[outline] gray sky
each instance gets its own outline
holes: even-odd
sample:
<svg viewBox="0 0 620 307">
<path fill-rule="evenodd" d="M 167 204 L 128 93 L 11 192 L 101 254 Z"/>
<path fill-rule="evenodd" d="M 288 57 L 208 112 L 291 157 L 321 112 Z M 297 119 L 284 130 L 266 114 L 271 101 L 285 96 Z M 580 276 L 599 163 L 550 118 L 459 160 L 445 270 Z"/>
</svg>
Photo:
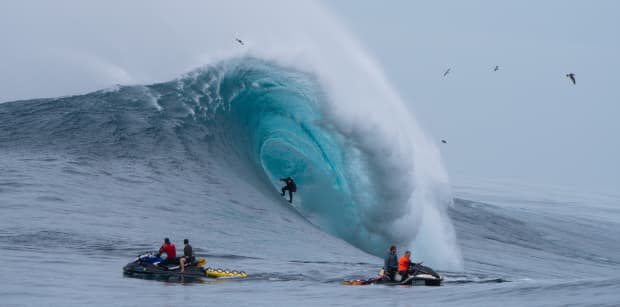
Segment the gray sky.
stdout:
<svg viewBox="0 0 620 307">
<path fill-rule="evenodd" d="M 323 1 L 381 64 L 386 75 L 426 129 L 438 140 L 445 138 L 449 143 L 441 146 L 448 171 L 453 178 L 464 176 L 495 178 L 589 189 L 617 190 L 620 185 L 620 123 L 620 93 L 618 89 L 620 65 L 620 1 L 609 0 L 585 1 L 563 0 L 535 1 L 367 1 Z M 316 40 L 330 24 L 312 6 L 290 1 L 229 1 L 218 3 L 210 1 L 188 0 L 182 3 L 152 0 L 123 1 L 119 0 L 100 1 L 60 0 L 55 1 L 5 0 L 0 3 L 0 101 L 83 93 L 117 84 L 147 83 L 168 80 L 203 63 L 205 59 L 227 55 L 240 49 L 231 38 L 241 34 L 249 45 L 275 46 L 280 42 L 303 50 L 305 45 L 296 43 L 300 37 Z M 569 72 L 576 73 L 577 85 L 573 86 L 564 75 Z M 334 36 L 321 41 L 318 48 L 326 48 Z M 447 77 L 441 77 L 446 68 L 453 70 Z M 495 65 L 501 66 L 499 72 L 491 72 Z"/>
<path fill-rule="evenodd" d="M 538 1 L 366 1 L 341 0 L 324 2 L 343 18 L 347 26 L 382 64 L 387 76 L 412 108 L 418 119 L 437 139 L 445 138 L 449 143 L 442 146 L 444 160 L 452 177 L 471 176 L 567 187 L 617 191 L 620 186 L 620 88 L 620 1 L 574 1 L 570 0 Z M 576 73 L 577 85 L 573 86 L 564 75 L 570 72 Z M 451 72 L 445 79 L 441 74 L 449 67 Z M 491 72 L 495 65 L 501 66 L 499 72 Z"/>
</svg>

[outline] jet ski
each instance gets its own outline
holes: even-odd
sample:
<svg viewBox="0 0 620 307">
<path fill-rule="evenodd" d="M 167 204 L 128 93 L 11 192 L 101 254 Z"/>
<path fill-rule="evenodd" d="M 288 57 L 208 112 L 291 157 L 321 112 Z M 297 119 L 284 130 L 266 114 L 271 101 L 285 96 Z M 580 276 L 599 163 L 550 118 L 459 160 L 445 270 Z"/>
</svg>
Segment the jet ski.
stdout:
<svg viewBox="0 0 620 307">
<path fill-rule="evenodd" d="M 404 279 L 397 273 L 395 276 L 394 281 L 384 276 L 383 269 L 382 269 L 378 277 L 361 280 L 346 280 L 342 283 L 345 285 L 351 285 L 353 286 L 378 284 L 390 286 L 395 286 L 399 285 L 410 286 L 422 285 L 429 286 L 440 286 L 444 278 L 429 267 L 414 263 L 411 266 L 408 276 Z"/>
<path fill-rule="evenodd" d="M 187 263 L 183 273 L 181 273 L 180 266 L 179 264 L 169 264 L 165 265 L 161 263 L 165 260 L 158 255 L 150 252 L 138 256 L 134 260 L 123 267 L 123 272 L 127 275 L 143 274 L 150 275 L 160 275 L 172 276 L 181 275 L 193 277 L 205 277 L 206 275 L 203 267 L 206 262 L 206 259 L 199 259 L 193 263 Z"/>
<path fill-rule="evenodd" d="M 206 263 L 206 259 L 198 259 L 194 262 L 185 264 L 184 273 L 181 272 L 179 264 L 162 264 L 164 259 L 157 254 L 149 252 L 139 255 L 134 260 L 123 267 L 123 271 L 125 275 L 139 277 L 175 277 L 179 276 L 200 278 L 201 277 L 219 278 L 223 277 L 232 278 L 230 277 L 244 278 L 248 276 L 245 272 L 210 268 L 203 268 Z"/>
</svg>

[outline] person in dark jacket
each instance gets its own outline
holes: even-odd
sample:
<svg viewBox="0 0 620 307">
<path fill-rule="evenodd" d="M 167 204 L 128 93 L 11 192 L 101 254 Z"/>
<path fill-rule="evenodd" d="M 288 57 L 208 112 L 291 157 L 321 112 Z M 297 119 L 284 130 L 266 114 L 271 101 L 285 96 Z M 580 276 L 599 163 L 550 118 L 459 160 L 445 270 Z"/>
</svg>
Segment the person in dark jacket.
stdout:
<svg viewBox="0 0 620 307">
<path fill-rule="evenodd" d="M 189 243 L 188 239 L 184 239 L 184 256 L 179 259 L 181 271 L 182 274 L 184 271 L 185 263 L 187 263 L 191 264 L 195 262 L 195 258 L 193 253 L 193 249 L 191 245 Z"/>
<path fill-rule="evenodd" d="M 283 187 L 281 191 L 281 196 L 284 196 L 286 191 L 290 192 L 289 193 L 289 203 L 292 203 L 293 196 L 292 195 L 293 192 L 296 192 L 296 185 L 294 181 L 291 177 L 286 177 L 288 178 L 283 178 L 279 180 L 283 182 L 287 185 Z"/>
<path fill-rule="evenodd" d="M 384 261 L 384 277 L 386 277 L 390 279 L 390 280 L 394 280 L 395 273 L 397 272 L 398 267 L 397 254 L 397 250 L 396 246 L 392 245 L 389 250 L 386 254 Z"/>
</svg>

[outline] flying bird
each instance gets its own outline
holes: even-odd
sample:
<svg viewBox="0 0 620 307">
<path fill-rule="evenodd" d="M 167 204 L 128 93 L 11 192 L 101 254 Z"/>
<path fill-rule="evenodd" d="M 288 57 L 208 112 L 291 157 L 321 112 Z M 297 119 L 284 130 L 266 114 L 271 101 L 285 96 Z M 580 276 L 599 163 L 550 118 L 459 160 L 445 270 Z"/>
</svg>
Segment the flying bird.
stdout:
<svg viewBox="0 0 620 307">
<path fill-rule="evenodd" d="M 574 75 L 574 73 L 570 73 L 565 76 L 568 77 L 572 82 L 572 83 L 576 85 L 575 73 Z"/>
<path fill-rule="evenodd" d="M 442 143 L 447 144 L 447 141 L 442 139 L 441 141 Z"/>
<path fill-rule="evenodd" d="M 497 64 L 494 69 L 494 71 L 498 71 L 499 70 L 499 66 Z"/>
<path fill-rule="evenodd" d="M 444 72 L 443 76 L 445 77 L 450 73 L 451 69 L 449 68 Z"/>
<path fill-rule="evenodd" d="M 239 44 L 244 45 L 244 43 L 241 39 L 237 38 L 235 39 Z"/>
</svg>

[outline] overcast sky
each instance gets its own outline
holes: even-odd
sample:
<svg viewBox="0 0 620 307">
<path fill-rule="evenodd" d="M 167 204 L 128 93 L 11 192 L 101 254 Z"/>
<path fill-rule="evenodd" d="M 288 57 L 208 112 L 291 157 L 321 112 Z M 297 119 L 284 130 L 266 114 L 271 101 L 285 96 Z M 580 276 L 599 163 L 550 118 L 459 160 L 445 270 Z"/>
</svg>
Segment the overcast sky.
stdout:
<svg viewBox="0 0 620 307">
<path fill-rule="evenodd" d="M 419 121 L 438 139 L 445 138 L 448 142 L 442 149 L 449 173 L 454 177 L 469 176 L 596 190 L 618 191 L 620 187 L 620 9 L 620 1 L 611 0 L 583 1 L 568 0 L 540 1 L 479 1 L 366 1 L 340 0 L 326 2 L 381 63 L 388 77 L 411 106 Z M 577 85 L 573 86 L 565 75 L 570 72 L 576 73 Z M 444 78 L 442 74 L 449 68 L 452 72 Z M 493 73 L 494 66 L 499 64 L 500 70 Z"/>
<path fill-rule="evenodd" d="M 339 0 L 323 2 L 381 64 L 387 77 L 409 105 L 424 128 L 437 140 L 446 139 L 448 143 L 441 146 L 447 169 L 452 177 L 467 176 L 556 185 L 593 190 L 617 190 L 620 185 L 620 88 L 620 1 L 611 0 L 485 1 L 369 1 Z M 319 35 L 326 22 L 312 7 L 289 1 L 227 1 L 223 4 L 210 1 L 98 1 L 61 0 L 55 1 L 5 0 L 0 2 L 0 101 L 81 93 L 117 84 L 130 84 L 168 80 L 199 65 L 204 59 L 239 49 L 231 38 L 241 33 L 250 44 L 260 42 L 266 45 L 279 41 L 290 43 L 284 36 Z M 565 74 L 576 73 L 577 85 L 572 85 Z M 449 68 L 452 72 L 443 78 L 442 73 Z M 300 17 L 299 12 L 307 12 L 307 18 Z M 496 64 L 501 70 L 492 72 Z"/>
</svg>

